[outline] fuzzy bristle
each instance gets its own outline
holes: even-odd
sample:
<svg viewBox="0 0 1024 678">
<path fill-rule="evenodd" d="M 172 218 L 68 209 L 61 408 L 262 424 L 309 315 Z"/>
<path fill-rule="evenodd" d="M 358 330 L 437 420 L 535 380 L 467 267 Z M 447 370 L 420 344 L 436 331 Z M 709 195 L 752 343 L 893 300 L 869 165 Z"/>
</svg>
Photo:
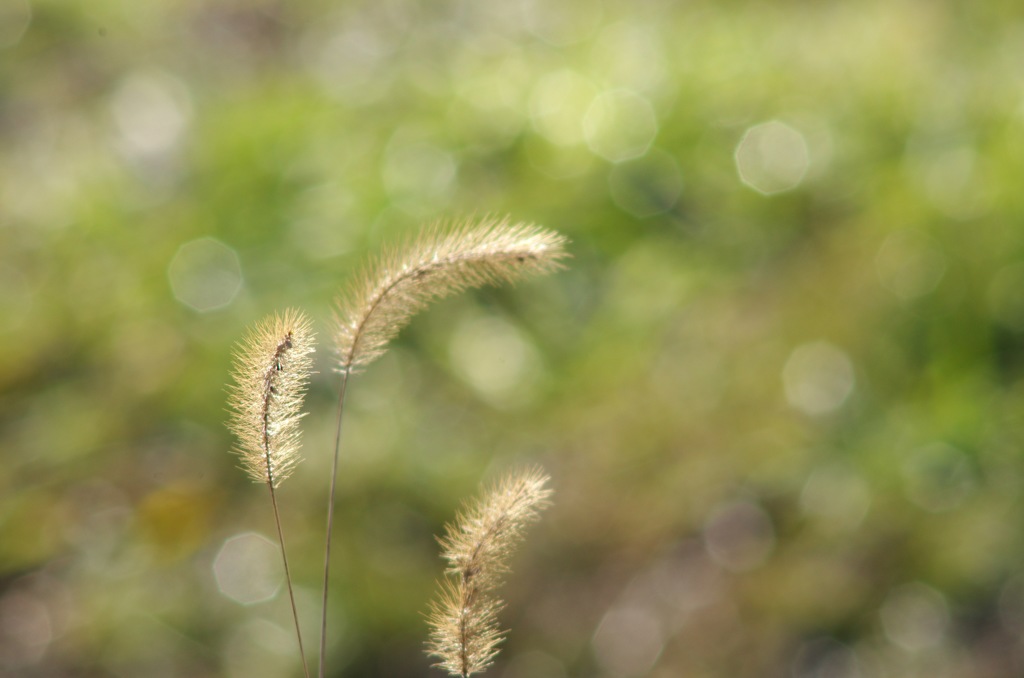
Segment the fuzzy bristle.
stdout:
<svg viewBox="0 0 1024 678">
<path fill-rule="evenodd" d="M 428 621 L 431 627 L 429 654 L 441 660 L 436 664 L 454 676 L 466 677 L 483 671 L 493 662 L 504 634 L 497 626 L 497 614 L 503 604 L 492 594 L 508 571 L 507 560 L 522 537 L 526 527 L 537 520 L 540 510 L 548 505 L 551 492 L 546 486 L 549 478 L 538 468 L 508 475 L 475 503 L 459 514 L 455 522 L 447 526 L 445 537 L 440 540 L 449 578 L 441 585 L 441 592 L 432 607 Z"/>
<path fill-rule="evenodd" d="M 512 224 L 506 219 L 487 219 L 479 223 L 465 223 L 452 228 L 432 227 L 406 246 L 383 256 L 380 260 L 366 268 L 354 288 L 337 303 L 335 344 L 339 371 L 351 371 L 367 365 L 384 352 L 387 345 L 409 321 L 411 317 L 430 302 L 469 288 L 515 281 L 532 274 L 546 273 L 561 268 L 561 260 L 568 256 L 564 248 L 568 240 L 558 233 L 529 224 Z"/>
<path fill-rule="evenodd" d="M 301 408 L 311 371 L 314 340 L 310 321 L 301 311 L 289 310 L 281 314 L 268 317 L 253 327 L 236 349 L 229 405 L 232 411 L 228 426 L 237 437 L 236 453 L 240 456 L 244 470 L 256 481 L 268 483 L 275 487 L 290 474 L 299 460 Z"/>
</svg>

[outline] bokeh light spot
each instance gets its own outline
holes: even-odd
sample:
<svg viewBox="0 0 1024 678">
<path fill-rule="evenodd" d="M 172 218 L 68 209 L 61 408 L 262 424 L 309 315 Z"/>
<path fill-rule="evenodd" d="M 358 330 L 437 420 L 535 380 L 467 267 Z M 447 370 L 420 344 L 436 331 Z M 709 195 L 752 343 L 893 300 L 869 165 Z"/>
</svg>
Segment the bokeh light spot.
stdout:
<svg viewBox="0 0 1024 678">
<path fill-rule="evenodd" d="M 256 533 L 247 533 L 232 537 L 226 540 L 214 560 L 213 569 L 218 588 L 222 594 L 238 603 L 246 605 L 266 601 L 275 596 L 283 580 L 280 551 L 276 544 Z"/>
<path fill-rule="evenodd" d="M 608 179 L 610 196 L 619 208 L 637 218 L 644 218 L 668 212 L 675 206 L 681 194 L 683 183 L 678 164 L 672 156 L 659 149 L 653 149 L 641 157 L 616 164 L 611 167 Z"/>
<path fill-rule="evenodd" d="M 900 230 L 889 235 L 878 250 L 875 261 L 877 273 L 882 284 L 902 301 L 910 301 L 928 294 L 936 288 L 946 271 L 946 259 L 941 249 L 924 233 L 908 230 Z"/>
<path fill-rule="evenodd" d="M 588 147 L 596 154 L 612 162 L 619 162 L 643 155 L 651 145 L 658 131 L 658 123 L 652 106 L 645 98 L 627 90 L 615 90 L 600 95 L 591 103 L 583 120 L 583 131 Z"/>
<path fill-rule="evenodd" d="M 741 181 L 762 194 L 769 195 L 794 189 L 802 182 L 807 172 L 810 161 L 807 143 L 803 134 L 783 122 L 774 120 L 748 128 L 735 150 L 735 163 Z"/>
<path fill-rule="evenodd" d="M 185 86 L 178 80 L 165 74 L 135 72 L 124 78 L 115 91 L 110 104 L 112 114 L 118 130 L 122 149 L 129 157 L 149 157 L 164 154 L 174 149 L 181 141 L 191 118 L 192 106 Z"/>
<path fill-rule="evenodd" d="M 775 541 L 774 529 L 771 520 L 761 507 L 749 501 L 738 501 L 725 504 L 715 508 L 706 521 L 704 527 L 704 541 L 708 553 L 715 562 L 730 571 L 741 572 L 752 570 L 763 564 L 774 549 Z"/>
<path fill-rule="evenodd" d="M 932 588 L 919 582 L 915 582 L 897 588 L 890 592 L 880 610 L 882 624 L 887 638 L 896 645 L 908 651 L 917 652 L 941 645 L 949 623 L 949 610 L 944 596 Z"/>
<path fill-rule="evenodd" d="M 27 30 L 32 20 L 32 8 L 29 0 L 6 0 L 0 4 L 0 49 L 12 47 L 19 42 Z"/>
<path fill-rule="evenodd" d="M 534 345 L 513 325 L 499 317 L 477 317 L 460 323 L 453 334 L 449 352 L 453 367 L 459 375 L 487 401 L 499 408 L 524 404 L 534 396 L 541 371 L 540 359 Z"/>
<path fill-rule="evenodd" d="M 241 289 L 243 280 L 240 262 L 235 250 L 213 238 L 205 237 L 182 244 L 168 266 L 168 278 L 174 295 L 179 302 L 200 312 L 206 312 L 222 308 L 230 304 Z"/>
<path fill-rule="evenodd" d="M 581 143 L 584 139 L 582 123 L 584 116 L 597 93 L 596 88 L 585 78 L 571 70 L 561 70 L 544 76 L 533 88 L 530 99 L 530 111 L 533 127 L 550 142 L 564 146 Z"/>
<path fill-rule="evenodd" d="M 630 606 L 617 606 L 610 609 L 603 618 L 592 640 L 593 653 L 598 662 L 609 675 L 618 677 L 641 676 L 647 675 L 661 653 L 664 645 L 663 635 L 660 623 L 652 612 L 642 608 Z"/>
<path fill-rule="evenodd" d="M 783 368 L 782 376 L 786 398 L 791 406 L 809 415 L 823 415 L 838 409 L 853 391 L 855 382 L 852 363 L 843 351 L 824 341 L 817 341 L 801 345 L 792 351 Z"/>
</svg>

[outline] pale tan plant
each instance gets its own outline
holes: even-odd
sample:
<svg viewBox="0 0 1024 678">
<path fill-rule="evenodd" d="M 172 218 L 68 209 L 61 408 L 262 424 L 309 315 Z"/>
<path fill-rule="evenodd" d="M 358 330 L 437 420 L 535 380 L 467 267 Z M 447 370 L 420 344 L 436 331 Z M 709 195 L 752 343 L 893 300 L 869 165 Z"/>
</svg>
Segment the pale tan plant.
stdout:
<svg viewBox="0 0 1024 678">
<path fill-rule="evenodd" d="M 339 298 L 335 319 L 334 344 L 341 376 L 327 516 L 320 631 L 319 676 L 324 678 L 330 558 L 341 430 L 348 377 L 383 354 L 389 341 L 429 302 L 472 287 L 516 281 L 526 276 L 557 270 L 566 255 L 566 237 L 531 224 L 514 224 L 503 218 L 428 228 L 419 237 L 367 266 L 349 291 Z M 263 320 L 251 330 L 236 351 L 229 426 L 236 435 L 243 467 L 254 480 L 266 483 L 270 491 L 304 675 L 309 678 L 275 490 L 298 463 L 301 409 L 312 366 L 313 338 L 310 322 L 301 312 L 292 310 Z M 470 523 L 484 521 L 483 532 L 467 532 L 466 541 L 459 541 L 450 533 L 445 546 L 453 549 L 447 557 L 461 578 L 449 591 L 465 607 L 465 616 L 435 628 L 437 652 L 457 652 L 460 660 L 444 658 L 445 666 L 460 666 L 463 677 L 483 669 L 492 659 L 501 636 L 494 623 L 499 603 L 488 596 L 505 570 L 503 559 L 527 523 L 532 521 L 550 492 L 542 487 L 547 479 L 538 471 L 529 471 L 500 484 L 486 505 L 464 517 Z M 436 635 L 455 624 L 451 637 Z"/>
<path fill-rule="evenodd" d="M 470 288 L 516 281 L 530 275 L 551 272 L 561 267 L 561 260 L 569 256 L 564 248 L 568 240 L 558 233 L 530 224 L 513 224 L 507 219 L 488 218 L 478 222 L 464 222 L 453 226 L 439 225 L 427 229 L 417 238 L 404 246 L 386 253 L 363 270 L 352 286 L 337 302 L 334 343 L 341 377 L 338 401 L 334 454 L 328 504 L 323 579 L 319 677 L 323 678 L 326 643 L 326 622 L 334 505 L 342 422 L 348 377 L 384 353 L 387 345 L 412 318 L 430 302 Z"/>
<path fill-rule="evenodd" d="M 242 461 L 243 468 L 255 481 L 266 483 L 271 497 L 296 632 L 305 675 L 309 676 L 295 602 L 285 543 L 275 491 L 279 484 L 288 477 L 299 460 L 301 408 L 312 368 L 313 336 L 310 322 L 302 312 L 288 309 L 284 314 L 268 317 L 253 327 L 237 349 L 233 373 L 234 385 L 229 387 L 231 414 L 228 425 L 238 438 L 236 450 Z"/>
<path fill-rule="evenodd" d="M 512 224 L 506 219 L 486 219 L 479 223 L 468 222 L 453 227 L 435 226 L 424 231 L 417 239 L 403 247 L 387 253 L 364 270 L 353 286 L 338 302 L 335 342 L 340 371 L 353 371 L 365 366 L 384 353 L 387 344 L 408 323 L 412 316 L 433 300 L 443 298 L 469 288 L 512 282 L 528 276 L 557 270 L 567 254 L 564 249 L 567 239 L 558 233 L 530 224 Z"/>
<path fill-rule="evenodd" d="M 549 478 L 537 468 L 509 474 L 457 516 L 456 521 L 446 527 L 446 536 L 440 540 L 448 567 L 446 572 L 450 577 L 441 586 L 441 592 L 431 611 L 429 622 L 432 629 L 428 653 L 440 660 L 437 665 L 455 676 L 466 678 L 472 674 L 483 672 L 493 661 L 498 652 L 498 645 L 505 635 L 498 627 L 497 614 L 503 603 L 493 594 L 508 571 L 508 559 L 515 546 L 520 542 L 526 527 L 537 519 L 539 510 L 547 506 L 551 491 L 545 487 Z"/>
</svg>

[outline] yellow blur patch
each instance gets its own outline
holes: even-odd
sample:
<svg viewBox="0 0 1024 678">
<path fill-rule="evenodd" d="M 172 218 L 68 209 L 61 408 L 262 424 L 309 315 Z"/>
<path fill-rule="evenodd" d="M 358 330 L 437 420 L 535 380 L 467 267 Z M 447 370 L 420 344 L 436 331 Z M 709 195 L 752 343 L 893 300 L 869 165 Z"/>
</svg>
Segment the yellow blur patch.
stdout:
<svg viewBox="0 0 1024 678">
<path fill-rule="evenodd" d="M 209 531 L 209 519 L 215 502 L 208 493 L 194 487 L 179 485 L 163 488 L 152 493 L 143 499 L 138 508 L 137 515 L 139 532 L 144 539 L 154 546 L 157 554 L 167 559 L 180 559 L 193 553 L 204 541 Z"/>
</svg>

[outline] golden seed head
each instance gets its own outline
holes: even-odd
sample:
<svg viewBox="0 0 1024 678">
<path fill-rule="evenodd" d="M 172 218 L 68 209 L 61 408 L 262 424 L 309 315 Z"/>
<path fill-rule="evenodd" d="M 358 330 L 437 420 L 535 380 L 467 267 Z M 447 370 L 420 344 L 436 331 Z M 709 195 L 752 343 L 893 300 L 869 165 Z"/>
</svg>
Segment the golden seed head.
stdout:
<svg viewBox="0 0 1024 678">
<path fill-rule="evenodd" d="M 497 614 L 503 603 L 492 594 L 508 569 L 507 561 L 516 545 L 521 541 L 525 528 L 539 517 L 539 511 L 548 505 L 551 492 L 546 486 L 549 479 L 540 469 L 533 468 L 510 474 L 457 516 L 456 521 L 446 527 L 446 536 L 440 540 L 444 557 L 448 562 L 448 579 L 442 584 L 439 596 L 433 605 L 428 619 L 431 629 L 428 651 L 440 660 L 437 665 L 455 676 L 467 676 L 484 671 L 498 654 L 498 645 L 505 635 L 498 627 Z"/>
<path fill-rule="evenodd" d="M 233 383 L 229 388 L 231 414 L 228 425 L 238 439 L 235 451 L 241 458 L 244 470 L 256 481 L 270 483 L 275 487 L 290 474 L 299 460 L 301 408 L 311 372 L 314 337 L 310 321 L 301 311 L 289 310 L 266 318 L 252 327 L 237 348 L 234 356 Z"/>
<path fill-rule="evenodd" d="M 339 371 L 350 371 L 366 366 L 386 350 L 386 346 L 420 309 L 430 302 L 470 288 L 516 281 L 529 275 L 546 273 L 559 269 L 568 255 L 564 248 L 569 240 L 558 233 L 530 224 L 512 224 L 506 219 L 485 219 L 480 222 L 468 222 L 451 227 L 441 225 L 428 228 L 416 239 L 400 249 L 392 251 L 365 269 L 352 288 L 337 303 L 335 341 Z"/>
</svg>

